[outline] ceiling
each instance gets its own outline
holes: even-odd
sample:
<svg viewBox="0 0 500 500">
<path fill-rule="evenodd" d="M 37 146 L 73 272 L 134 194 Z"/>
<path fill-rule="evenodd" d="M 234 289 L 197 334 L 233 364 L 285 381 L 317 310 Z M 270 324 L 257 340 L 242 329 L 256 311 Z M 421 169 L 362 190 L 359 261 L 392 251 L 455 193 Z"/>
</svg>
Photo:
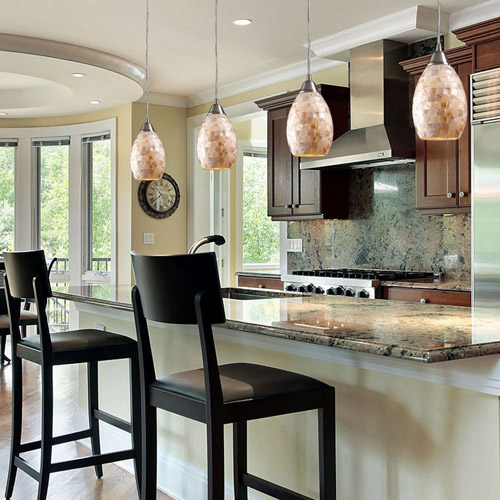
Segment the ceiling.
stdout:
<svg viewBox="0 0 500 500">
<path fill-rule="evenodd" d="M 36 37 L 84 46 L 124 58 L 140 66 L 144 66 L 144 40 L 145 0 L 21 0 L 3 0 L 0 21 L 0 33 L 13 34 Z M 242 80 L 286 66 L 304 61 L 306 53 L 303 45 L 306 39 L 305 12 L 306 0 L 219 0 L 219 24 L 220 84 L 224 85 Z M 212 88 L 214 75 L 213 32 L 214 5 L 212 0 L 186 0 L 180 1 L 150 0 L 151 24 L 150 30 L 151 92 L 176 96 L 190 96 Z M 326 0 L 312 0 L 312 39 L 316 40 L 403 10 L 416 5 L 414 0 L 353 0 L 349 2 Z M 480 4 L 482 0 L 442 0 L 443 11 L 452 13 Z M 249 26 L 234 26 L 231 21 L 239 18 L 250 18 L 254 22 Z M 422 0 L 419 5 L 435 9 L 435 1 Z M 8 85 L 0 74 L 0 92 Z M 28 76 L 40 76 L 26 71 Z"/>
</svg>

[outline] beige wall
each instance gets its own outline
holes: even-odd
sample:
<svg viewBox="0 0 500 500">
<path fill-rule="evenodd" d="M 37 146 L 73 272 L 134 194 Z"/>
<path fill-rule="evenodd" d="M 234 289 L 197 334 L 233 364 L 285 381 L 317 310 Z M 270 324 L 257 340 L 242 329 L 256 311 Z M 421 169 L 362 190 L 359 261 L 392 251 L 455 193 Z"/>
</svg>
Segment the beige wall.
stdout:
<svg viewBox="0 0 500 500">
<path fill-rule="evenodd" d="M 219 363 L 253 362 L 301 373 L 317 378 L 336 387 L 336 414 L 338 498 L 344 500 L 498 500 L 500 495 L 499 478 L 499 401 L 497 397 L 451 387 L 324 361 L 218 340 L 217 345 Z M 318 499 L 317 419 L 314 411 L 294 415 L 249 422 L 249 471 Z M 158 411 L 159 449 L 206 470 L 206 426 L 163 411 Z M 153 327 L 151 331 L 157 376 L 201 367 L 199 335 Z M 100 380 L 101 400 L 105 411 L 117 412 L 121 416 L 128 419 L 128 376 L 126 363 L 111 362 L 103 365 Z M 80 314 L 81 327 L 91 328 L 97 322 L 106 325 L 109 330 L 136 335 L 130 312 L 128 321 L 87 314 Z M 226 481 L 232 481 L 231 427 L 226 425 Z M 85 386 L 82 378 L 81 394 L 85 394 Z M 422 370 L 430 369 L 422 363 Z"/>
<path fill-rule="evenodd" d="M 131 178 L 129 158 L 130 154 L 132 131 L 132 104 L 126 104 L 119 107 L 84 114 L 28 119 L 0 119 L 0 128 L 9 128 L 46 127 L 88 123 L 116 117 L 117 125 L 117 174 L 116 178 L 117 202 L 116 212 L 117 216 L 117 283 L 130 283 L 130 277 L 131 220 L 131 204 L 130 200 Z"/>
<path fill-rule="evenodd" d="M 137 194 L 139 182 L 132 179 L 131 190 L 131 218 L 132 232 L 131 249 L 140 253 L 148 254 L 169 253 L 184 253 L 187 249 L 187 185 L 186 152 L 186 109 L 152 105 L 150 109 L 150 120 L 162 142 L 166 152 L 166 172 L 174 178 L 180 187 L 181 196 L 179 208 L 171 217 L 159 220 L 153 218 L 144 213 L 139 204 Z M 135 102 L 132 106 L 132 133 L 133 139 L 145 120 L 145 104 Z M 154 233 L 154 245 L 143 245 L 143 233 Z"/>
</svg>

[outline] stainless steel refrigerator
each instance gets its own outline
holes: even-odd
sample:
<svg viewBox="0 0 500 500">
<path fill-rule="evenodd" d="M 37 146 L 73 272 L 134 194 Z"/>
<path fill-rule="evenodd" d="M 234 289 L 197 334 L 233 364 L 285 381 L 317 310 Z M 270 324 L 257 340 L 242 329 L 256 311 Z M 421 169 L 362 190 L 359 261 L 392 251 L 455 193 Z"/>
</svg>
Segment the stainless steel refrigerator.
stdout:
<svg viewBox="0 0 500 500">
<path fill-rule="evenodd" d="M 471 75 L 472 170 L 472 258 L 473 304 L 475 308 L 500 309 L 500 68 Z"/>
</svg>

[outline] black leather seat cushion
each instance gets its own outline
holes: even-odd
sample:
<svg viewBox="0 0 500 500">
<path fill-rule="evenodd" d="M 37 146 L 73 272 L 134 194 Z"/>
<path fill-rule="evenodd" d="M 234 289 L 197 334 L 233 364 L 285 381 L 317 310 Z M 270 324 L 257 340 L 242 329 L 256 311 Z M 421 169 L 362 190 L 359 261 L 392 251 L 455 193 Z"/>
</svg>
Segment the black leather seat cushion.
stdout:
<svg viewBox="0 0 500 500">
<path fill-rule="evenodd" d="M 74 350 L 81 350 L 111 346 L 130 345 L 135 343 L 135 340 L 122 335 L 114 334 L 109 332 L 89 329 L 90 330 L 78 330 L 60 333 L 51 334 L 52 346 L 53 352 L 69 351 Z M 40 335 L 35 335 L 23 339 L 19 344 L 39 350 L 40 350 Z"/>
<path fill-rule="evenodd" d="M 271 398 L 276 396 L 325 389 L 327 385 L 315 379 L 299 374 L 265 366 L 245 363 L 237 363 L 233 364 L 220 365 L 219 369 L 224 403 L 253 399 Z M 195 370 L 177 373 L 156 380 L 151 387 L 157 389 L 185 396 L 205 403 L 205 387 L 203 369 Z"/>
</svg>

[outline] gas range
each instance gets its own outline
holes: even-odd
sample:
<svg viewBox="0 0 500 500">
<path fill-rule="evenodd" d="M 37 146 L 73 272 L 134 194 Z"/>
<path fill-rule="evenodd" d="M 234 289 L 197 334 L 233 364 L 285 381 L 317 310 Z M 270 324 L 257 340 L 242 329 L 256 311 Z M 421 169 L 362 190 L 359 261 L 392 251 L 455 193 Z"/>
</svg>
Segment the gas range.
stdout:
<svg viewBox="0 0 500 500">
<path fill-rule="evenodd" d="M 437 280 L 441 279 L 441 273 L 391 270 L 353 269 L 341 269 L 307 270 L 292 271 L 292 274 L 286 274 L 281 277 L 284 282 L 285 290 L 321 294 L 375 299 L 379 297 L 379 286 L 381 281 L 400 281 Z"/>
</svg>

